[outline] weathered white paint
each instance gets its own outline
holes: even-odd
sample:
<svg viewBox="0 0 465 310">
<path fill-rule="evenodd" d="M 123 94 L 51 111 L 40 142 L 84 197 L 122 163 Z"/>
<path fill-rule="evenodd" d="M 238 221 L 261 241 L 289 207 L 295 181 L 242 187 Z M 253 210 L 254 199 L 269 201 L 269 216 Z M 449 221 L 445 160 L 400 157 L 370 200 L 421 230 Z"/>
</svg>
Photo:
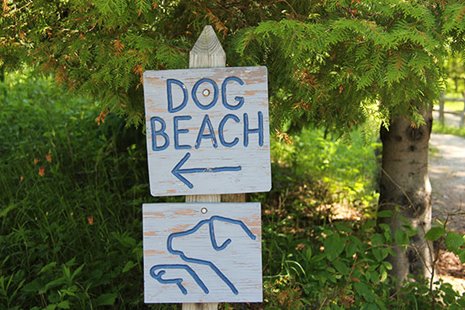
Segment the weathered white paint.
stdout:
<svg viewBox="0 0 465 310">
<path fill-rule="evenodd" d="M 145 303 L 198 303 L 221 302 L 262 302 L 261 232 L 260 203 L 160 203 L 160 204 L 143 204 L 144 287 Z M 150 275 L 150 269 L 156 266 L 160 266 L 154 269 L 155 276 L 162 270 L 167 271 L 161 277 L 162 281 L 170 279 L 183 279 L 181 283 L 187 292 L 184 295 L 176 283 L 163 283 Z M 208 261 L 215 265 L 237 290 L 237 295 L 233 290 L 218 274 L 210 265 L 189 261 L 189 259 Z M 176 269 L 167 268 L 166 265 L 173 266 L 187 265 L 191 268 L 209 291 L 207 294 L 190 274 L 185 269 L 176 267 Z M 197 230 L 185 235 L 174 235 L 171 243 L 167 242 L 170 235 L 191 230 L 199 223 L 203 223 Z M 214 229 L 214 239 L 219 249 L 215 249 L 211 240 L 211 231 L 208 220 L 212 221 Z M 232 240 L 226 247 L 220 248 L 227 239 Z M 188 259 L 184 259 L 177 251 L 182 251 Z M 206 213 L 202 213 L 202 209 L 207 209 Z M 231 219 L 229 223 L 224 218 Z M 245 229 L 239 223 L 244 223 Z M 171 244 L 171 253 L 168 245 Z"/>
<path fill-rule="evenodd" d="M 147 71 L 144 75 L 144 86 L 146 113 L 148 158 L 151 192 L 155 196 L 236 193 L 270 191 L 271 181 L 267 84 L 266 67 L 242 67 L 240 68 L 214 68 L 160 71 Z M 172 89 L 171 96 L 174 109 L 178 107 L 185 97 L 189 97 L 184 108 L 173 113 L 168 110 L 168 88 Z M 200 86 L 195 93 L 201 106 L 208 106 L 216 94 L 216 104 L 207 110 L 201 108 L 193 102 L 193 90 L 196 83 Z M 175 80 L 186 86 L 186 96 L 178 84 L 167 85 L 167 80 Z M 212 169 L 205 172 L 183 173 L 193 168 Z M 227 105 L 234 108 L 238 103 L 238 97 L 242 97 L 244 102 L 239 109 L 227 109 Z M 204 77 L 214 81 L 217 89 L 209 82 L 198 83 Z M 224 81 L 229 77 L 238 78 L 243 81 L 244 86 L 235 80 Z M 210 119 L 213 132 L 206 124 L 206 115 Z M 231 147 L 227 143 L 237 143 Z M 224 101 L 222 87 L 225 89 Z M 174 118 L 178 118 L 176 126 Z M 260 128 L 261 133 L 254 130 Z M 259 140 L 260 133 L 264 137 Z M 175 171 L 179 171 L 178 178 Z M 175 144 L 178 139 L 178 148 Z"/>
</svg>

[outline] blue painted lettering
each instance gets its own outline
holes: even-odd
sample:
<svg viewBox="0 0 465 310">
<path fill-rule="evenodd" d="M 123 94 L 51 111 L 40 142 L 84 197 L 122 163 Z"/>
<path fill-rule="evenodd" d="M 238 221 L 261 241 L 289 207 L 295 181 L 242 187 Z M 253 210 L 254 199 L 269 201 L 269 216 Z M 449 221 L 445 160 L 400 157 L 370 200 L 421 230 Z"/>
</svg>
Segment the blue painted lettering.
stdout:
<svg viewBox="0 0 465 310">
<path fill-rule="evenodd" d="M 218 133 L 219 139 L 222 145 L 226 147 L 232 147 L 239 143 L 239 139 L 240 138 L 236 137 L 230 142 L 226 141 L 224 137 L 224 127 L 229 119 L 231 119 L 238 123 L 240 122 L 240 120 L 236 115 L 232 114 L 228 114 L 223 117 L 223 118 L 220 123 L 218 129 Z"/>
<path fill-rule="evenodd" d="M 200 146 L 202 139 L 211 139 L 213 147 L 217 149 L 217 142 L 212 124 L 208 115 L 205 115 L 200 128 L 199 131 L 196 141 L 195 147 L 197 150 Z M 208 133 L 204 133 L 206 127 L 208 127 Z"/>
<path fill-rule="evenodd" d="M 230 76 L 225 79 L 222 84 L 222 101 L 224 106 L 228 109 L 232 110 L 236 110 L 242 107 L 244 103 L 244 97 L 240 96 L 235 96 L 234 98 L 238 103 L 235 105 L 230 105 L 227 101 L 227 92 L 226 88 L 228 81 L 232 81 L 236 82 L 241 85 L 244 85 L 244 82 L 239 78 L 235 76 Z"/>
<path fill-rule="evenodd" d="M 179 129 L 181 128 L 178 128 L 180 119 L 181 120 L 188 120 L 192 119 L 192 117 L 187 115 L 182 115 L 184 116 L 176 116 L 173 118 L 174 134 L 174 145 L 175 149 L 191 149 L 191 145 L 180 145 L 179 142 L 179 134 L 188 133 L 190 129 L 185 128 Z"/>
<path fill-rule="evenodd" d="M 249 143 L 249 134 L 252 133 L 257 133 L 259 138 L 259 146 L 263 146 L 264 141 L 263 124 L 263 115 L 261 111 L 259 111 L 258 114 L 258 128 L 249 128 L 249 121 L 248 114 L 244 112 L 244 146 L 247 147 Z"/>
<path fill-rule="evenodd" d="M 151 120 L 152 143 L 152 147 L 153 151 L 161 151 L 166 149 L 169 145 L 170 139 L 169 141 L 169 136 L 165 133 L 166 128 L 166 124 L 164 120 L 162 118 L 158 117 L 152 117 Z M 157 136 L 161 136 L 164 140 L 164 141 L 163 145 L 159 146 L 157 144 Z M 157 121 L 161 126 L 162 127 L 158 130 L 156 129 L 156 125 Z"/>
<path fill-rule="evenodd" d="M 181 111 L 187 104 L 188 100 L 188 92 L 185 86 L 181 81 L 174 79 L 167 79 L 167 93 L 168 107 L 168 111 L 169 113 L 173 113 Z M 178 85 L 181 89 L 183 93 L 183 100 L 181 104 L 176 107 L 173 106 L 173 97 L 172 84 Z"/>
</svg>

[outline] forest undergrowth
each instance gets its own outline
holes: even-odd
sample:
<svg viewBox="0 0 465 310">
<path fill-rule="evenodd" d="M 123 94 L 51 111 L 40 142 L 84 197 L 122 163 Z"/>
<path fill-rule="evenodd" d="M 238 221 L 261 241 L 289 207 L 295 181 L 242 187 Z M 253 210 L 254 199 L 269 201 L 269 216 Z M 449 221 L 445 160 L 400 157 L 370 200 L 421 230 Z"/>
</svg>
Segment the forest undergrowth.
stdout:
<svg viewBox="0 0 465 310">
<path fill-rule="evenodd" d="M 145 141 L 140 129 L 125 126 L 124 119 L 108 111 L 99 109 L 99 104 L 89 98 L 75 97 L 56 85 L 51 77 L 36 77 L 27 70 L 10 74 L 0 88 L 0 275 L 0 309 L 94 309 L 107 306 L 121 308 L 177 309 L 180 305 L 143 305 L 141 204 L 147 202 L 182 201 L 182 197 L 156 198 L 149 196 Z M 271 192 L 250 195 L 249 200 L 262 202 L 264 303 L 243 305 L 222 304 L 223 309 L 423 309 L 427 308 L 462 309 L 465 305 L 465 298 L 454 291 L 449 284 L 440 283 L 430 288 L 429 282 L 408 282 L 402 290 L 396 292 L 389 276 L 390 263 L 385 260 L 391 252 L 390 244 L 406 245 L 415 234 L 408 226 L 393 237 L 387 226 L 377 225 L 377 218 L 391 215 L 376 213 L 377 195 L 376 188 L 378 159 L 377 124 L 370 124 L 342 136 L 332 136 L 323 130 L 306 128 L 299 134 L 274 133 L 272 144 L 273 188 Z M 463 250 L 463 241 L 437 228 L 431 240 L 448 239 L 448 246 Z"/>
</svg>

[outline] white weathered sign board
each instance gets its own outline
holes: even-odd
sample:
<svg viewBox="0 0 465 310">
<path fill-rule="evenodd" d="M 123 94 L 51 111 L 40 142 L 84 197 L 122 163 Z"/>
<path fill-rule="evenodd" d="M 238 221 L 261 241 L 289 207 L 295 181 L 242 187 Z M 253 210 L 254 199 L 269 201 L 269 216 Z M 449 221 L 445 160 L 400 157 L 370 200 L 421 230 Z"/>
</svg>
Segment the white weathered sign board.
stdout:
<svg viewBox="0 0 465 310">
<path fill-rule="evenodd" d="M 220 302 L 262 302 L 261 226 L 260 203 L 156 203 L 158 204 L 143 204 L 144 295 L 146 303 L 197 303 Z"/>
<path fill-rule="evenodd" d="M 144 72 L 144 88 L 149 174 L 151 195 L 156 196 L 217 194 L 270 191 L 271 187 L 267 74 L 266 67 L 229 67 L 227 68 L 207 68 L 182 70 L 148 71 Z"/>
</svg>

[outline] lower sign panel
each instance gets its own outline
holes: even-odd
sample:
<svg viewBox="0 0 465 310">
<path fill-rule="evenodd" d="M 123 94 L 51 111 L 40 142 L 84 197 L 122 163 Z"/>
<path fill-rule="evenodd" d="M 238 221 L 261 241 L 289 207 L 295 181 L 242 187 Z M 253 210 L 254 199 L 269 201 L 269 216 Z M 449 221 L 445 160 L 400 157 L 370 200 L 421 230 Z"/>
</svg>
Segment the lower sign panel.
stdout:
<svg viewBox="0 0 465 310">
<path fill-rule="evenodd" d="M 143 204 L 144 287 L 145 303 L 197 303 L 220 302 L 262 302 L 261 228 L 260 203 L 160 203 L 160 204 Z"/>
</svg>

